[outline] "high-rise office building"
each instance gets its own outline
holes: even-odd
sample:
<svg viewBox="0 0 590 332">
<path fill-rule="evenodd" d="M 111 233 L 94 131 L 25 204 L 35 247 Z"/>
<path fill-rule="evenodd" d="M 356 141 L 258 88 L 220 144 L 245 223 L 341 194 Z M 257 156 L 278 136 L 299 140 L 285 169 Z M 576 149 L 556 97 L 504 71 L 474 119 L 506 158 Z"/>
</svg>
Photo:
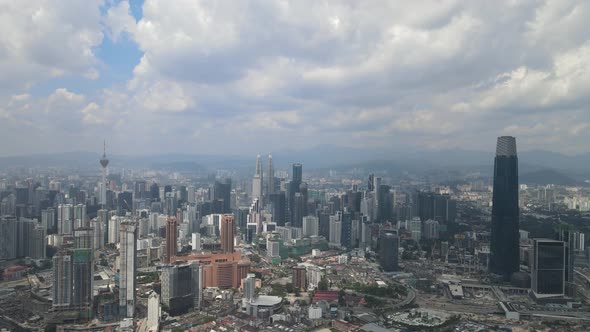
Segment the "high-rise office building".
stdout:
<svg viewBox="0 0 590 332">
<path fill-rule="evenodd" d="M 198 280 L 203 278 L 198 274 L 202 274 L 199 263 L 191 263 L 193 264 L 174 265 L 170 265 L 162 267 L 161 286 L 162 303 L 169 307 L 169 314 L 176 315 L 186 312 L 190 308 L 195 307 L 195 296 L 199 296 L 202 285 Z M 196 303 L 200 303 L 199 299 Z"/>
<path fill-rule="evenodd" d="M 63 249 L 53 256 L 53 299 L 52 304 L 53 308 L 69 308 L 72 303 L 73 281 L 72 256 L 71 251 Z"/>
<path fill-rule="evenodd" d="M 104 244 L 108 243 L 109 229 L 109 211 L 105 209 L 99 209 L 97 212 L 97 220 L 100 224 L 101 229 L 102 243 L 100 246 L 103 248 Z"/>
<path fill-rule="evenodd" d="M 46 239 L 47 231 L 43 226 L 39 225 L 35 225 L 35 226 L 32 232 L 32 238 L 29 244 L 29 256 L 34 259 L 46 259 Z"/>
<path fill-rule="evenodd" d="M 203 265 L 198 262 L 193 262 L 190 264 L 192 269 L 192 274 L 193 304 L 193 309 L 200 309 L 202 305 L 202 291 L 204 287 L 204 270 Z"/>
<path fill-rule="evenodd" d="M 503 136 L 498 138 L 494 168 L 493 198 L 492 217 L 492 225 L 490 249 L 490 272 L 501 276 L 507 281 L 513 273 L 519 271 L 519 199 L 518 176 L 518 162 L 515 137 Z"/>
<path fill-rule="evenodd" d="M 72 304 L 79 312 L 81 316 L 87 319 L 92 317 L 93 295 L 93 278 L 94 274 L 93 253 L 93 233 L 91 228 L 79 228 L 74 231 L 74 235 L 75 249 L 72 250 L 73 289 L 72 294 Z"/>
<path fill-rule="evenodd" d="M 177 225 L 176 218 L 172 217 L 168 217 L 166 224 L 166 243 L 165 252 L 164 263 L 169 263 L 173 261 L 176 255 L 177 251 Z"/>
<path fill-rule="evenodd" d="M 135 311 L 135 300 L 136 278 L 136 261 L 137 255 L 136 251 L 137 241 L 137 224 L 132 221 L 126 221 L 120 224 L 120 269 L 119 292 L 119 314 L 123 317 L 133 318 Z"/>
<path fill-rule="evenodd" d="M 117 215 L 120 216 L 124 216 L 128 213 L 132 213 L 133 209 L 133 193 L 130 191 L 124 191 L 117 194 Z"/>
<path fill-rule="evenodd" d="M 399 236 L 395 232 L 389 231 L 382 231 L 379 238 L 379 260 L 382 267 L 384 271 L 388 272 L 397 271 L 398 269 Z"/>
<path fill-rule="evenodd" d="M 560 296 L 565 295 L 566 283 L 565 281 L 566 273 L 565 259 L 566 255 L 565 245 L 563 241 L 544 239 L 535 239 L 533 242 L 533 255 L 532 270 L 531 287 L 535 296 L 538 298 Z"/>
<path fill-rule="evenodd" d="M 257 156 L 256 165 L 256 169 L 252 182 L 252 200 L 257 199 L 262 202 L 263 196 L 263 175 L 261 157 L 260 155 Z"/>
<path fill-rule="evenodd" d="M 216 180 L 213 188 L 212 207 L 212 213 L 231 213 L 231 179 L 227 178 L 224 183 Z M 201 214 L 205 215 L 206 213 Z"/>
<path fill-rule="evenodd" d="M 7 259 L 5 260 L 13 259 L 17 257 L 17 221 L 15 217 L 9 216 L 0 216 L 0 259 Z"/>
<path fill-rule="evenodd" d="M 303 218 L 303 235 L 304 237 L 315 236 L 319 235 L 319 221 L 318 217 L 314 216 L 306 216 L 304 217 Z"/>
<path fill-rule="evenodd" d="M 302 227 L 303 219 L 305 212 L 305 204 L 306 204 L 304 195 L 300 192 L 296 192 L 293 197 L 291 225 L 295 227 Z"/>
<path fill-rule="evenodd" d="M 279 226 L 284 226 L 287 221 L 287 203 L 286 199 L 285 192 L 280 191 L 270 194 L 269 197 L 268 202 L 270 206 L 270 211 L 273 217 L 273 221 Z"/>
<path fill-rule="evenodd" d="M 297 163 L 292 165 L 292 181 L 299 184 L 302 182 L 302 164 L 299 164 Z"/>
<path fill-rule="evenodd" d="M 234 249 L 234 220 L 233 215 L 224 215 L 221 221 L 221 248 L 224 253 L 233 253 Z"/>
<path fill-rule="evenodd" d="M 255 296 L 256 282 L 256 278 L 255 274 L 248 274 L 247 277 L 242 280 L 243 288 L 243 298 L 247 301 L 253 300 Z"/>
<path fill-rule="evenodd" d="M 563 241 L 565 249 L 565 255 L 564 259 L 565 263 L 565 283 L 566 295 L 571 297 L 575 297 L 575 292 L 576 288 L 575 281 L 575 274 L 574 270 L 575 264 L 575 233 L 572 226 L 564 224 L 560 224 L 556 229 L 557 233 L 556 239 L 560 241 Z"/>
<path fill-rule="evenodd" d="M 352 237 L 353 239 L 352 232 L 352 216 L 350 212 L 342 212 L 340 217 L 341 225 L 341 233 L 340 242 L 342 246 L 350 249 L 353 248 Z"/>
<path fill-rule="evenodd" d="M 300 216 L 302 217 L 307 214 L 305 213 L 303 204 L 306 203 L 305 197 L 301 194 L 296 200 L 296 193 L 301 193 L 302 175 L 302 164 L 292 164 L 292 178 L 288 185 L 287 189 L 288 195 L 287 194 L 288 212 L 288 221 L 292 223 L 293 226 L 301 227 L 302 218 L 301 220 L 296 219 Z"/>
<path fill-rule="evenodd" d="M 266 186 L 266 196 L 268 196 L 274 193 L 275 191 L 274 170 L 272 155 L 270 153 L 268 156 L 268 167 L 267 171 L 265 184 Z"/>
<path fill-rule="evenodd" d="M 335 216 L 330 216 L 329 227 L 329 239 L 328 239 L 330 244 L 336 246 L 340 246 L 341 244 L 342 228 L 342 224 L 339 218 Z"/>
</svg>

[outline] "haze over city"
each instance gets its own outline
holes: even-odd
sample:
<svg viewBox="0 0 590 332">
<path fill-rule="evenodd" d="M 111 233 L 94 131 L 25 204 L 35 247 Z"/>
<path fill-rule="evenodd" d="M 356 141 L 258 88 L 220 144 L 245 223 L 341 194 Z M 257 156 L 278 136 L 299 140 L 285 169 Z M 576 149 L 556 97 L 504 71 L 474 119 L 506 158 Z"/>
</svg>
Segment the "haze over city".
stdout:
<svg viewBox="0 0 590 332">
<path fill-rule="evenodd" d="M 391 1 L 375 0 L 0 0 L 0 331 L 113 332 L 204 331 L 325 332 L 523 332 L 590 331 L 590 235 L 590 115 L 590 2 L 578 0 L 467 1 L 451 0 Z"/>
</svg>

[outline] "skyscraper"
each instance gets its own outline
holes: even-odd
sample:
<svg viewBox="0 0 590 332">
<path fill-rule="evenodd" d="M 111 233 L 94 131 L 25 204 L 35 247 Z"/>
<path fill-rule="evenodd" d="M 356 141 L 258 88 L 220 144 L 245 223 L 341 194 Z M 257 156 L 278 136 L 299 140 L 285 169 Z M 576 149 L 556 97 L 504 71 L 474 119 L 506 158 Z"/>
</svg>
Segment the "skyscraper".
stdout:
<svg viewBox="0 0 590 332">
<path fill-rule="evenodd" d="M 318 217 L 314 216 L 306 216 L 304 217 L 303 218 L 303 235 L 304 237 L 315 236 L 319 235 L 319 221 Z"/>
<path fill-rule="evenodd" d="M 268 156 L 268 167 L 266 177 L 266 195 L 268 196 L 274 193 L 274 169 L 272 156 L 270 153 Z"/>
<path fill-rule="evenodd" d="M 73 228 L 74 209 L 73 205 L 69 204 L 58 205 L 58 232 L 60 235 L 67 234 L 72 234 L 74 227 Z"/>
<path fill-rule="evenodd" d="M 92 243 L 93 235 L 92 229 L 88 228 L 82 228 L 74 230 L 75 249 L 72 250 L 73 290 L 72 293 L 72 303 L 84 318 L 91 318 L 92 313 L 93 295 L 93 278 L 94 272 Z"/>
<path fill-rule="evenodd" d="M 263 175 L 261 157 L 260 155 L 257 156 L 256 165 L 256 169 L 255 174 L 252 181 L 252 200 L 257 199 L 262 200 L 263 190 Z"/>
<path fill-rule="evenodd" d="M 566 276 L 566 266 L 565 262 L 566 252 L 565 243 L 561 241 L 545 239 L 535 239 L 533 243 L 533 259 L 531 285 L 534 295 L 538 298 L 556 296 L 562 296 L 565 294 L 566 284 L 565 280 Z"/>
<path fill-rule="evenodd" d="M 194 284 L 195 280 L 193 273 L 198 273 L 199 271 L 198 263 L 195 266 L 191 264 L 175 265 L 170 265 L 162 267 L 161 282 L 161 287 L 162 303 L 168 306 L 170 314 L 177 315 L 185 312 L 190 308 L 194 306 L 194 299 L 195 293 L 199 287 L 199 284 Z"/>
<path fill-rule="evenodd" d="M 247 301 L 253 300 L 255 296 L 256 282 L 256 278 L 255 274 L 248 274 L 247 277 L 242 280 L 243 288 L 243 298 Z"/>
<path fill-rule="evenodd" d="M 519 271 L 519 215 L 518 162 L 516 146 L 516 141 L 514 137 L 506 136 L 498 137 L 494 169 L 492 219 L 490 267 L 490 272 L 499 275 L 508 280 L 513 273 Z"/>
<path fill-rule="evenodd" d="M 131 221 L 126 221 L 120 224 L 120 270 L 119 293 L 119 312 L 121 316 L 130 318 L 134 317 L 135 309 L 136 268 L 137 224 Z"/>
<path fill-rule="evenodd" d="M 173 261 L 173 257 L 176 256 L 177 246 L 177 226 L 176 219 L 172 217 L 168 217 L 166 224 L 166 242 L 164 262 L 169 263 Z"/>
<path fill-rule="evenodd" d="M 66 308 L 70 306 L 72 302 L 73 281 L 72 260 L 72 255 L 70 251 L 62 248 L 52 259 L 53 261 L 53 270 L 54 274 L 53 283 L 53 299 L 52 304 L 53 308 Z"/>
<path fill-rule="evenodd" d="M 388 231 L 384 231 L 380 234 L 379 241 L 379 260 L 382 267 L 384 271 L 389 272 L 398 270 L 398 263 L 399 241 L 399 237 L 394 232 Z"/>
<path fill-rule="evenodd" d="M 232 215 L 224 215 L 221 221 L 221 245 L 223 253 L 232 253 L 234 250 L 234 219 Z"/>
</svg>

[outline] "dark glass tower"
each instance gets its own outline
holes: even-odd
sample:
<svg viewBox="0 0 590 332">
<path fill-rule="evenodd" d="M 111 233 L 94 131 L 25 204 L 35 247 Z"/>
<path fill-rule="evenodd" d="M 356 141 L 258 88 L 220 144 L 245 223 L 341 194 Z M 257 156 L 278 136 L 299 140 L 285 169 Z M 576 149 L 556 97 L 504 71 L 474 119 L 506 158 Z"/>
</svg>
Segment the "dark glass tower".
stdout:
<svg viewBox="0 0 590 332">
<path fill-rule="evenodd" d="M 518 161 L 516 147 L 516 141 L 514 137 L 506 136 L 498 137 L 494 169 L 493 192 L 491 245 L 490 272 L 504 277 L 507 281 L 513 273 L 519 271 L 519 199 L 518 176 Z"/>
</svg>

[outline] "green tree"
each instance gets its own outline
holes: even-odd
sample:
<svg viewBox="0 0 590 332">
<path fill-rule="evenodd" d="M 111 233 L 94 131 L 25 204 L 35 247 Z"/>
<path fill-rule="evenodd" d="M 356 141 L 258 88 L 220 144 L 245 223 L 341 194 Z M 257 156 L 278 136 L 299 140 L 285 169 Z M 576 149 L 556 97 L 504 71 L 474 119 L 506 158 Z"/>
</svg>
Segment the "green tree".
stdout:
<svg viewBox="0 0 590 332">
<path fill-rule="evenodd" d="M 322 291 L 326 291 L 328 288 L 328 282 L 326 278 L 325 277 L 321 279 L 321 280 L 318 284 L 318 290 Z"/>
</svg>

